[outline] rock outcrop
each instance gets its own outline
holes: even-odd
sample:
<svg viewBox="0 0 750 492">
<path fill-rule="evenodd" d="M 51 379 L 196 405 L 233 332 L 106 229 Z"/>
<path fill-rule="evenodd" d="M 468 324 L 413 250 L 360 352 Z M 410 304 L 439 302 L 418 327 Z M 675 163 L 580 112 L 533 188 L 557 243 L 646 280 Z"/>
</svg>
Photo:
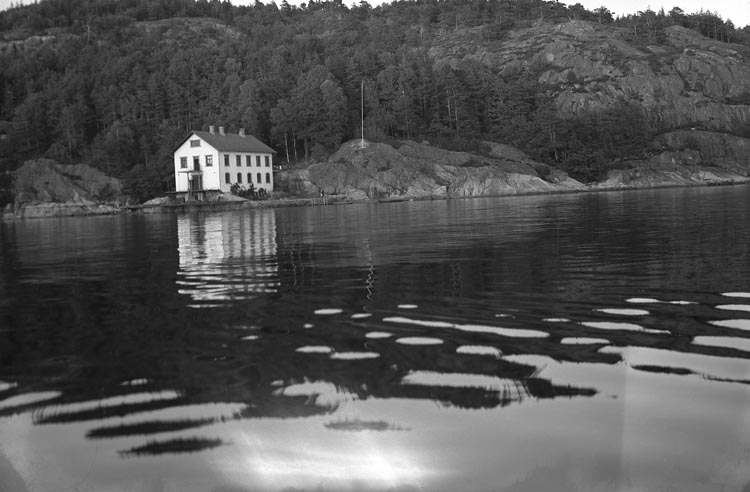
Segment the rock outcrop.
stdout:
<svg viewBox="0 0 750 492">
<path fill-rule="evenodd" d="M 125 200 L 119 180 L 109 177 L 97 170 L 85 165 L 62 165 L 50 159 L 37 159 L 25 162 L 15 173 L 13 189 L 15 198 L 13 205 L 6 208 L 5 214 L 6 218 L 23 218 L 74 215 L 84 215 L 116 213 Z"/>
<path fill-rule="evenodd" d="M 299 196 L 316 196 L 321 190 L 327 195 L 345 195 L 353 199 L 447 198 L 512 195 L 519 194 L 577 191 L 586 189 L 585 185 L 568 177 L 565 173 L 554 171 L 545 165 L 532 160 L 516 149 L 499 144 L 487 143 L 490 150 L 488 156 L 443 150 L 424 143 L 404 141 L 398 149 L 383 143 L 367 143 L 362 149 L 360 140 L 355 140 L 345 144 L 325 162 L 312 165 L 309 169 L 281 172 L 276 179 L 277 188 L 281 191 Z"/>
<path fill-rule="evenodd" d="M 430 55 L 457 68 L 465 60 L 475 60 L 492 67 L 501 73 L 535 65 L 540 82 L 554 99 L 558 115 L 568 118 L 614 108 L 623 102 L 635 104 L 643 110 L 651 132 L 658 135 L 652 145 L 666 153 L 640 162 L 630 161 L 625 164 L 655 170 L 667 164 L 716 168 L 718 174 L 727 178 L 746 176 L 750 167 L 748 160 L 749 141 L 739 135 L 750 135 L 750 47 L 708 39 L 696 31 L 679 26 L 664 29 L 664 38 L 651 43 L 623 28 L 576 20 L 552 26 L 541 24 L 530 28 L 513 30 L 502 41 L 483 41 L 470 31 L 457 31 L 429 51 Z M 631 174 L 624 167 L 621 174 Z"/>
</svg>

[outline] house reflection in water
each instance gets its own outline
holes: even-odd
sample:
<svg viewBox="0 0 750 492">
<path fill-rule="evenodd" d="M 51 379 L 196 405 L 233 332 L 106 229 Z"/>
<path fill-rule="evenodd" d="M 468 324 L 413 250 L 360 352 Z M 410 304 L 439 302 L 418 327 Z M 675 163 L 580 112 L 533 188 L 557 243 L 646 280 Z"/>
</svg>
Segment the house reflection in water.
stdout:
<svg viewBox="0 0 750 492">
<path fill-rule="evenodd" d="M 191 307 L 212 307 L 230 301 L 253 298 L 258 294 L 275 293 L 279 286 L 275 213 L 271 210 L 256 210 L 250 213 L 196 214 L 179 216 L 177 220 L 179 248 L 179 264 L 178 279 L 179 293 L 191 296 L 195 302 Z"/>
</svg>

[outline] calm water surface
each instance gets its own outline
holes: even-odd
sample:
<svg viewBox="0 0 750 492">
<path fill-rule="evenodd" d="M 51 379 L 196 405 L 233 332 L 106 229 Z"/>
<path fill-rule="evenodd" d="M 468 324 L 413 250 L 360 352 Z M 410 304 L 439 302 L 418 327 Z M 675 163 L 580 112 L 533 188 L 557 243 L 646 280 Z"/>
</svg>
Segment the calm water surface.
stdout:
<svg viewBox="0 0 750 492">
<path fill-rule="evenodd" d="M 287 490 L 510 491 L 703 491 L 746 492 L 750 491 L 750 188 L 742 187 L 337 206 L 203 214 L 33 220 L 2 225 L 0 240 L 0 491 L 36 491 L 230 492 Z"/>
</svg>

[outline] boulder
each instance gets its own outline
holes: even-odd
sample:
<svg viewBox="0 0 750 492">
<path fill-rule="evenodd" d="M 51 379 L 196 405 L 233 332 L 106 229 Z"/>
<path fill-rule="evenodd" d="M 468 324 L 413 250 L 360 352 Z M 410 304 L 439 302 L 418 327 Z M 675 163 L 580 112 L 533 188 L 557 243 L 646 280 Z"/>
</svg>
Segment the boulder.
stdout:
<svg viewBox="0 0 750 492">
<path fill-rule="evenodd" d="M 103 173 L 86 165 L 62 165 L 50 159 L 37 159 L 25 162 L 15 173 L 14 180 L 14 193 L 16 206 L 43 203 L 72 203 L 88 205 L 94 205 L 98 203 L 117 204 L 124 201 L 121 183 L 116 179 L 107 176 Z"/>
</svg>

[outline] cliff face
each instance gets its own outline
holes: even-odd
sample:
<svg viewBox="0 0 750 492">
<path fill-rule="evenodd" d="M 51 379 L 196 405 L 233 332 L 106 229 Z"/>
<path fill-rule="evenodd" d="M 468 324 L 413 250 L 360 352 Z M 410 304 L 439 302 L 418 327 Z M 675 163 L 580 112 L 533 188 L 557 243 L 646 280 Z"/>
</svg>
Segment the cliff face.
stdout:
<svg viewBox="0 0 750 492">
<path fill-rule="evenodd" d="M 345 143 L 327 162 L 313 165 L 307 170 L 282 172 L 276 177 L 277 190 L 305 196 L 316 196 L 321 189 L 327 194 L 344 194 L 354 199 L 375 198 L 445 198 L 512 195 L 516 194 L 572 191 L 586 189 L 584 185 L 570 178 L 565 174 L 533 161 L 517 150 L 504 145 L 488 143 L 490 158 L 468 153 L 442 150 L 425 143 L 403 142 L 398 149 L 382 143 L 368 143 L 362 149 L 360 140 Z"/>
<path fill-rule="evenodd" d="M 559 116 L 569 118 L 613 108 L 622 102 L 635 104 L 643 110 L 651 132 L 658 135 L 645 152 L 651 158 L 624 162 L 622 171 L 635 167 L 648 169 L 658 174 L 666 165 L 687 166 L 686 174 L 692 174 L 699 167 L 718 170 L 718 174 L 729 180 L 741 179 L 750 172 L 749 152 L 750 140 L 741 136 L 750 136 L 750 50 L 746 46 L 724 43 L 709 39 L 692 30 L 677 26 L 665 29 L 663 38 L 651 45 L 635 39 L 631 32 L 621 28 L 581 21 L 573 21 L 551 27 L 547 25 L 513 31 L 501 42 L 483 42 L 470 32 L 458 32 L 430 51 L 431 56 L 457 67 L 462 60 L 473 59 L 503 72 L 533 65 L 538 67 L 539 80 L 551 93 Z"/>
<path fill-rule="evenodd" d="M 659 44 L 641 44 L 631 39 L 630 32 L 621 28 L 582 21 L 571 21 L 553 26 L 545 25 L 512 31 L 507 39 L 495 44 L 478 42 L 469 32 L 458 32 L 430 51 L 431 56 L 455 66 L 463 59 L 475 59 L 502 72 L 534 64 L 542 67 L 539 81 L 550 85 L 556 96 L 557 109 L 564 116 L 574 116 L 584 112 L 612 107 L 618 100 L 637 103 L 645 109 L 653 126 L 662 131 L 683 127 L 697 127 L 704 130 L 731 131 L 739 124 L 750 124 L 750 48 L 711 40 L 692 30 L 678 26 L 669 27 Z M 473 46 L 468 51 L 460 46 Z"/>
</svg>

